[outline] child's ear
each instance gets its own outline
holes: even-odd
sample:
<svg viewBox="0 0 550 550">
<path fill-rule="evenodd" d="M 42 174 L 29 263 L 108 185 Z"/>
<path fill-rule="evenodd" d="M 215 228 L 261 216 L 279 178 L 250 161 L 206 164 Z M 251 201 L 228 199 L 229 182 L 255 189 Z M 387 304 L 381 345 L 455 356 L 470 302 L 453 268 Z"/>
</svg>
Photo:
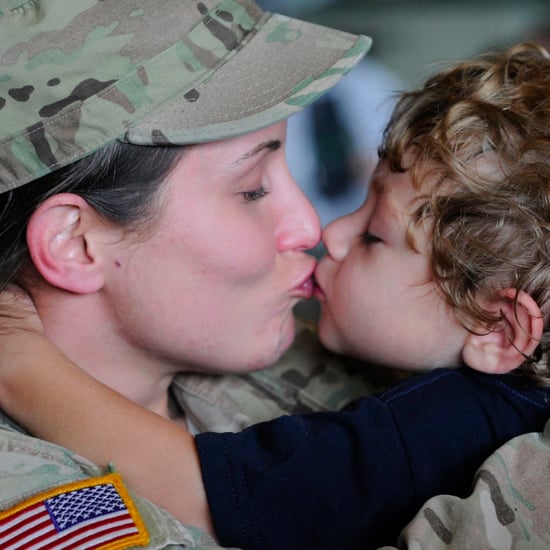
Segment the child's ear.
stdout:
<svg viewBox="0 0 550 550">
<path fill-rule="evenodd" d="M 36 269 L 47 282 L 54 286 L 72 292 L 82 294 L 92 293 L 102 288 L 104 281 L 98 235 L 98 229 L 104 228 L 98 214 L 83 198 L 71 193 L 61 193 L 53 196 L 43 202 L 32 215 L 27 228 L 27 242 L 30 254 Z"/>
<path fill-rule="evenodd" d="M 462 354 L 465 364 L 478 371 L 494 374 L 506 373 L 520 366 L 535 350 L 540 341 L 543 332 L 544 322 L 542 313 L 538 305 L 530 295 L 522 291 L 518 292 L 514 289 L 505 289 L 500 293 L 501 299 L 491 303 L 491 309 L 496 313 L 501 312 L 503 316 L 503 321 L 490 332 L 481 326 L 477 327 L 468 335 Z M 517 298 L 514 304 L 514 298 L 517 293 Z"/>
</svg>

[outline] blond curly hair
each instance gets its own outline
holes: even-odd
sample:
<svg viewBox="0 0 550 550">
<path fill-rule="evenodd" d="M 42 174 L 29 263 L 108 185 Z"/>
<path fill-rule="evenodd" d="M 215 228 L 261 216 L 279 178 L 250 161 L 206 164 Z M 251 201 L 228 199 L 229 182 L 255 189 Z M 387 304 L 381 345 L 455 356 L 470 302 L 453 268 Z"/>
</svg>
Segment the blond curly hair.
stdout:
<svg viewBox="0 0 550 550">
<path fill-rule="evenodd" d="M 412 229 L 428 221 L 432 237 L 430 254 L 432 274 L 437 287 L 467 328 L 480 321 L 490 331 L 503 319 L 482 307 L 480 298 L 492 300 L 501 289 L 511 288 L 529 293 L 542 310 L 544 317 L 544 333 L 533 357 L 528 357 L 518 371 L 533 377 L 541 384 L 550 385 L 549 353 L 550 339 L 550 56 L 545 49 L 534 44 L 521 44 L 500 52 L 492 52 L 453 65 L 428 79 L 423 88 L 402 94 L 386 130 L 380 156 L 396 171 L 410 170 L 413 181 L 423 199 L 413 213 Z M 413 150 L 411 165 L 404 166 L 405 152 Z"/>
</svg>

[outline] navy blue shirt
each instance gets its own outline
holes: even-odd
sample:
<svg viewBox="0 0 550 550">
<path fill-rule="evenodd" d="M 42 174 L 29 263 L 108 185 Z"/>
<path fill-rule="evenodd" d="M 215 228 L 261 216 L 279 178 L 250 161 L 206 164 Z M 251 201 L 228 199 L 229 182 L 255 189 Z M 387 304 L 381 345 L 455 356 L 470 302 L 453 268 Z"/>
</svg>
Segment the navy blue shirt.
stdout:
<svg viewBox="0 0 550 550">
<path fill-rule="evenodd" d="M 438 494 L 468 495 L 477 468 L 490 454 L 511 438 L 530 431 L 541 431 L 550 414 L 550 389 L 535 388 L 513 375 L 487 375 L 465 368 L 456 370 L 441 369 L 415 377 L 378 396 L 359 399 L 341 411 L 288 416 L 253 426 L 239 433 L 203 433 L 196 437 L 203 477 L 217 535 L 221 544 L 249 550 L 366 549 L 396 543 L 398 535 L 427 499 Z"/>
</svg>

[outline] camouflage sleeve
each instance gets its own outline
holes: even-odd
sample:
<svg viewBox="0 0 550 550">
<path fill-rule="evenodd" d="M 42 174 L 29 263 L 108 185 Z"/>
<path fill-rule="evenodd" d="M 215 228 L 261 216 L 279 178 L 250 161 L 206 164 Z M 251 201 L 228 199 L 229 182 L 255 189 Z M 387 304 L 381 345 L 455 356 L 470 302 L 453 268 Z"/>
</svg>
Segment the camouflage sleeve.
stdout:
<svg viewBox="0 0 550 550">
<path fill-rule="evenodd" d="M 465 499 L 444 495 L 434 497 L 428 501 L 402 533 L 398 547 L 412 549 L 448 550 L 470 548 L 520 549 L 541 550 L 550 548 L 550 494 L 547 487 L 550 476 L 550 419 L 546 425 L 544 433 L 531 433 L 512 439 L 489 457 L 477 472 L 471 495 Z"/>
<path fill-rule="evenodd" d="M 113 478 L 118 485 L 123 484 L 117 475 L 98 467 L 66 449 L 24 434 L 0 412 L 0 548 L 22 547 L 35 548 L 31 541 L 27 540 L 28 546 L 18 546 L 23 535 L 29 540 L 36 532 L 30 521 L 37 522 L 34 510 L 43 505 L 47 508 L 49 516 L 42 520 L 40 532 L 46 531 L 51 538 L 59 542 L 77 529 L 85 531 L 90 525 L 83 518 L 102 499 L 106 499 L 105 493 L 101 493 L 103 486 L 111 486 Z M 158 506 L 128 491 L 123 486 L 122 497 L 125 506 L 132 511 L 132 517 L 135 521 L 138 539 L 118 540 L 116 548 L 123 549 L 136 547 L 160 550 L 174 550 L 186 548 L 197 550 L 222 550 L 210 536 L 196 528 L 184 525 Z M 65 526 L 53 510 L 52 502 L 64 500 L 65 511 L 71 515 L 72 525 Z M 96 492 L 86 501 L 85 493 L 89 495 L 91 490 Z M 99 510 L 104 517 L 108 515 L 104 510 Z M 52 517 L 52 524 L 47 520 Z"/>
</svg>

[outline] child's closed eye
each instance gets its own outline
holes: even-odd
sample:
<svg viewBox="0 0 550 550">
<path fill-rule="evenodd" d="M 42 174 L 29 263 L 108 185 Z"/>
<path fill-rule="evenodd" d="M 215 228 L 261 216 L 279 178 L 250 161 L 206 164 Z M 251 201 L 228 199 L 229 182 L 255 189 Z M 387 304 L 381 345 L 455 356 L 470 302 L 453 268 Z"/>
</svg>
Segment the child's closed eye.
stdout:
<svg viewBox="0 0 550 550">
<path fill-rule="evenodd" d="M 360 236 L 361 242 L 364 244 L 373 244 L 377 243 L 382 242 L 382 239 L 366 230 Z"/>
</svg>

